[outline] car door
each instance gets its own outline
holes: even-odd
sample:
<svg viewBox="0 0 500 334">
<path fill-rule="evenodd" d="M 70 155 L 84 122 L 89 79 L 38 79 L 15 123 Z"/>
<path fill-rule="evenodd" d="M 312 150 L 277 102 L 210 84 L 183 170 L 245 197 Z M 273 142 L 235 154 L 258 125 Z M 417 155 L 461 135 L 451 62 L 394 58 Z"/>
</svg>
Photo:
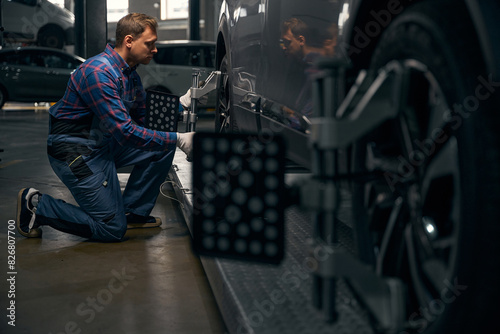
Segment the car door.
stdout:
<svg viewBox="0 0 500 334">
<path fill-rule="evenodd" d="M 313 116 L 312 83 L 316 70 L 314 66 L 315 61 L 322 57 L 333 57 L 332 43 L 334 46 L 337 36 L 338 3 L 322 0 L 269 0 L 266 7 L 265 30 L 262 37 L 261 66 L 258 77 L 256 90 L 260 98 L 260 117 L 261 131 L 269 131 L 278 132 L 285 137 L 291 148 L 289 152 L 292 159 L 306 166 L 311 162 L 307 136 L 309 119 Z M 293 33 L 291 38 L 288 32 L 288 27 L 292 27 Z"/>
<path fill-rule="evenodd" d="M 4 57 L 2 63 L 2 80 L 8 91 L 10 100 L 24 100 L 33 95 L 35 87 L 41 83 L 39 74 L 40 68 L 34 61 L 34 58 L 32 57 L 32 53 L 26 50 L 19 51 L 13 51 Z"/>
<path fill-rule="evenodd" d="M 79 66 L 80 61 L 75 59 L 68 55 L 53 51 L 40 51 L 33 55 L 37 64 L 43 65 L 37 75 L 40 75 L 43 81 L 43 96 L 49 101 L 59 100 L 64 95 L 67 85 L 67 84 L 72 72 Z"/>
</svg>

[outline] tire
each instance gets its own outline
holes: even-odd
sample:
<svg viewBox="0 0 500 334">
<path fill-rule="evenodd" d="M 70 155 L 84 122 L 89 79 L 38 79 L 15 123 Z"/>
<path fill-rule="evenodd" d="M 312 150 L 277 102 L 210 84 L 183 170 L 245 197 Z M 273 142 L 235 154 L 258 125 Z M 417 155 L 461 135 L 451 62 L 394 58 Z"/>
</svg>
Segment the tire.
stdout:
<svg viewBox="0 0 500 334">
<path fill-rule="evenodd" d="M 238 133 L 238 127 L 234 119 L 232 95 L 232 83 L 230 74 L 231 70 L 231 64 L 229 56 L 226 53 L 223 58 L 219 69 L 221 72 L 221 80 L 217 96 L 215 116 L 215 133 Z"/>
<path fill-rule="evenodd" d="M 353 182 L 353 216 L 356 222 L 357 246 L 360 258 L 372 265 L 380 275 L 398 277 L 406 284 L 407 316 L 403 333 L 498 333 L 500 329 L 496 320 L 498 307 L 500 272 L 500 224 L 500 139 L 498 133 L 499 117 L 495 107 L 498 103 L 498 94 L 493 92 L 481 57 L 471 21 L 463 4 L 456 1 L 423 1 L 409 7 L 389 25 L 379 41 L 372 58 L 371 67 L 376 70 L 393 60 L 400 60 L 409 69 L 408 94 L 403 100 L 405 106 L 396 119 L 386 122 L 356 144 L 353 156 L 354 172 L 371 174 L 370 181 Z"/>
<path fill-rule="evenodd" d="M 61 49 L 63 48 L 65 38 L 64 33 L 60 27 L 54 26 L 44 27 L 39 33 L 38 36 L 38 45 L 40 46 Z"/>
</svg>

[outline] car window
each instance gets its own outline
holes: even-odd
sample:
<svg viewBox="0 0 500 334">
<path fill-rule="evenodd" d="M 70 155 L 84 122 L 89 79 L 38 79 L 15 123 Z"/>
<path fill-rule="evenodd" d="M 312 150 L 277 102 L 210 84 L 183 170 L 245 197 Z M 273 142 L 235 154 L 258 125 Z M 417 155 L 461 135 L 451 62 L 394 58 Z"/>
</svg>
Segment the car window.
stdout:
<svg viewBox="0 0 500 334">
<path fill-rule="evenodd" d="M 215 55 L 215 47 L 203 46 L 169 46 L 167 47 L 159 47 L 158 52 L 154 57 L 156 63 L 168 65 L 190 66 L 209 67 L 213 67 L 213 59 Z"/>
<path fill-rule="evenodd" d="M 45 67 L 52 68 L 61 68 L 70 69 L 78 67 L 73 65 L 75 64 L 71 62 L 69 58 L 62 55 L 51 54 L 47 54 L 43 56 Z"/>
<path fill-rule="evenodd" d="M 31 51 L 23 50 L 25 51 L 17 52 L 13 51 L 4 53 L 0 55 L 0 64 L 5 65 L 17 65 L 32 66 L 50 68 L 76 69 L 81 63 L 79 60 L 65 54 L 52 53 L 52 52 Z"/>
<path fill-rule="evenodd" d="M 0 63 L 3 65 L 30 65 L 31 63 L 30 57 L 28 54 L 21 52 L 22 53 L 14 52 L 15 51 L 11 52 L 5 53 L 0 56 Z"/>
<path fill-rule="evenodd" d="M 38 66 L 47 68 L 74 69 L 79 66 L 80 62 L 67 55 L 48 52 L 39 52 L 32 55 L 32 63 Z"/>
<path fill-rule="evenodd" d="M 13 57 L 14 53 L 12 52 L 8 52 L 10 53 L 4 53 L 0 55 L 0 63 L 3 65 L 11 65 L 16 64 L 17 61 L 15 57 Z"/>
<path fill-rule="evenodd" d="M 10 1 L 19 3 L 31 6 L 36 6 L 37 2 L 37 0 L 8 0 Z"/>
</svg>

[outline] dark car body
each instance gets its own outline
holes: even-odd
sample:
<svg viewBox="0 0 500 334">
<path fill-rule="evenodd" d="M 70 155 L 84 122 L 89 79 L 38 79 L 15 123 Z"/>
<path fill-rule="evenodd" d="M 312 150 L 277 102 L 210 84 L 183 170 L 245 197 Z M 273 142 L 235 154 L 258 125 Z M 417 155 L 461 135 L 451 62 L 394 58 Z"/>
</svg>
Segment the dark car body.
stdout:
<svg viewBox="0 0 500 334">
<path fill-rule="evenodd" d="M 43 101 L 47 102 L 59 100 L 64 94 L 70 74 L 84 61 L 84 59 L 56 49 L 36 47 L 24 47 L 26 48 L 6 49 L 0 50 L 0 108 L 7 101 L 32 102 L 39 102 Z"/>
<path fill-rule="evenodd" d="M 304 95 L 310 79 L 315 74 L 308 72 L 307 62 L 312 63 L 318 54 L 309 59 L 297 59 L 284 52 L 281 31 L 282 23 L 292 17 L 298 17 L 308 24 L 313 35 L 321 40 L 316 41 L 316 46 L 324 48 L 320 57 L 327 58 L 342 57 L 351 61 L 353 66 L 345 82 L 347 87 L 353 81 L 359 70 L 368 66 L 374 48 L 383 31 L 395 17 L 416 1 L 374 1 L 354 0 L 332 1 L 322 0 L 294 1 L 282 0 L 269 1 L 263 0 L 225 0 L 221 7 L 217 40 L 217 66 L 218 70 L 225 55 L 230 61 L 231 104 L 234 111 L 231 116 L 237 131 L 262 131 L 270 128 L 274 132 L 279 131 L 287 140 L 289 148 L 288 156 L 302 165 L 309 167 L 311 162 L 308 144 L 308 118 L 312 115 L 304 115 L 300 110 L 304 103 Z M 466 0 L 466 5 L 477 29 L 481 48 L 478 52 L 484 53 L 484 58 L 488 60 L 488 67 L 494 70 L 498 69 L 500 51 L 491 34 L 498 34 L 498 28 L 489 12 L 489 8 L 498 8 L 498 2 L 492 1 L 482 2 Z M 291 114 L 290 109 L 296 113 Z"/>
</svg>

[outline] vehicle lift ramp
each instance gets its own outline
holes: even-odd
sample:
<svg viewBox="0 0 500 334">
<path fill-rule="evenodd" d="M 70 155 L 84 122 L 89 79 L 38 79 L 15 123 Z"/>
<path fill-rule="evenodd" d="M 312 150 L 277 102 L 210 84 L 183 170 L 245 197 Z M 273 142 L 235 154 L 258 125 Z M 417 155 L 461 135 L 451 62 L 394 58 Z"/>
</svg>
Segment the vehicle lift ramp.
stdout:
<svg viewBox="0 0 500 334">
<path fill-rule="evenodd" d="M 241 256 L 234 251 L 238 247 L 230 237 L 229 244 L 219 249 L 211 243 L 197 242 L 220 227 L 233 218 L 223 217 L 222 222 L 204 226 L 207 221 L 201 218 L 207 212 L 202 209 L 220 197 L 214 197 L 200 202 L 200 194 L 207 190 L 201 180 L 193 181 L 190 175 L 182 180 L 174 172 L 172 177 L 183 186 L 175 191 L 183 199 L 185 216 L 192 235 L 194 251 L 199 254 L 230 333 L 265 333 L 288 332 L 321 333 L 397 333 L 405 328 L 405 303 L 402 283 L 398 278 L 384 277 L 352 254 L 353 245 L 342 236 L 348 235 L 352 239 L 352 226 L 339 220 L 345 195 L 337 184 L 342 177 L 336 169 L 337 150 L 347 147 L 385 121 L 396 117 L 400 111 L 400 103 L 407 92 L 407 71 L 404 63 L 393 61 L 375 73 L 361 71 L 351 89 L 345 95 L 342 76 L 349 64 L 342 60 L 329 60 L 317 65 L 324 71 L 314 81 L 313 96 L 316 116 L 310 120 L 310 145 L 313 152 L 313 165 L 311 174 L 297 182 L 291 181 L 280 200 L 286 220 L 283 224 L 285 255 L 278 266 L 269 264 L 269 257 L 263 252 L 261 258 Z M 219 71 L 212 72 L 202 85 L 198 84 L 200 71 L 194 70 L 191 92 L 192 109 L 184 112 L 183 119 L 186 124 L 186 131 L 195 131 L 197 102 L 199 98 L 218 88 L 221 76 Z M 251 148 L 253 141 L 259 140 L 257 135 L 244 135 L 196 133 L 194 137 L 195 152 L 191 175 L 203 174 L 198 168 L 210 153 L 199 148 L 211 140 L 215 143 L 224 138 L 229 142 L 244 140 Z M 235 179 L 231 179 L 227 197 L 235 196 L 232 192 L 246 170 L 239 170 Z M 264 147 L 279 140 L 279 135 L 259 147 L 263 150 L 251 151 L 254 157 L 266 152 Z M 242 157 L 227 156 L 240 162 L 248 157 L 248 151 L 242 150 Z M 305 275 L 297 267 L 311 260 Z M 294 190 L 300 195 L 293 199 L 284 195 Z M 318 249 L 329 256 L 317 258 Z M 263 161 L 269 157 L 263 155 Z"/>
</svg>

